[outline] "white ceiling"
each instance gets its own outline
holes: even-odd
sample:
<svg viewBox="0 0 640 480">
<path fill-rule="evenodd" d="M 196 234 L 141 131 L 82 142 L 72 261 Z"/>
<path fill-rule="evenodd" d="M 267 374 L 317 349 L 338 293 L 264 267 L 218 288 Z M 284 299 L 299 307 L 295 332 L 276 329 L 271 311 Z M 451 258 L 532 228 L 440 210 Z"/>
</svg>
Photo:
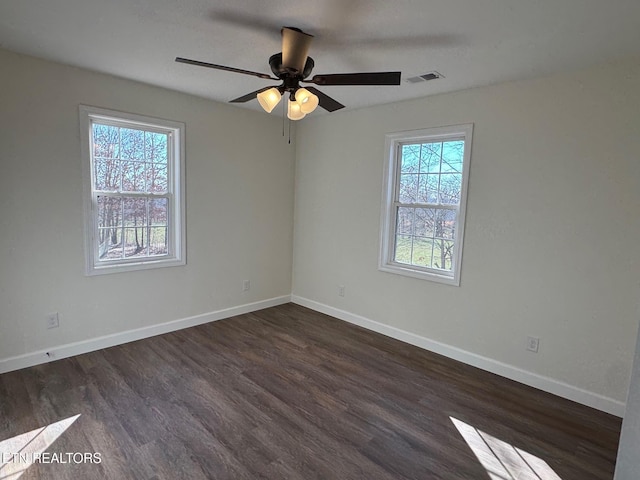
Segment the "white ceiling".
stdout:
<svg viewBox="0 0 640 480">
<path fill-rule="evenodd" d="M 402 70 L 402 86 L 368 87 L 321 87 L 323 91 L 350 108 L 355 108 L 578 68 L 622 57 L 640 55 L 640 0 L 371 0 L 178 0 L 1 0 L 0 5 L 0 47 L 22 53 L 198 95 L 224 102 L 269 84 L 258 78 L 175 63 L 176 55 L 269 74 L 268 57 L 281 50 L 280 26 L 294 26 L 316 36 L 310 52 L 316 63 L 313 73 Z M 426 83 L 409 84 L 404 79 L 435 70 L 447 77 Z M 256 100 L 242 106 L 259 109 Z"/>
</svg>

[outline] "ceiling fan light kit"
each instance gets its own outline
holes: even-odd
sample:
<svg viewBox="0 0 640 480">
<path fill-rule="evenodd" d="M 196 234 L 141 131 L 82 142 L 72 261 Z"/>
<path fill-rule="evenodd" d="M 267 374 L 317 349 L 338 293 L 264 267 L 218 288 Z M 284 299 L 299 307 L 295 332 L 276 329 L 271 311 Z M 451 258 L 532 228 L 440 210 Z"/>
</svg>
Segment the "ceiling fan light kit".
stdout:
<svg viewBox="0 0 640 480">
<path fill-rule="evenodd" d="M 291 95 L 288 103 L 288 118 L 292 120 L 300 120 L 307 114 L 313 112 L 317 107 L 319 103 L 319 98 L 315 95 L 304 88 L 299 88 L 295 91 L 295 95 Z M 271 113 L 281 100 L 282 96 L 278 88 L 272 87 L 267 90 L 257 93 L 256 97 L 260 105 L 267 113 Z"/>
<path fill-rule="evenodd" d="M 377 72 L 316 75 L 307 80 L 316 62 L 308 55 L 313 36 L 293 27 L 283 27 L 281 31 L 282 37 L 282 52 L 272 55 L 268 61 L 275 78 L 267 74 L 177 57 L 176 62 L 183 63 L 253 76 L 263 79 L 281 81 L 281 85 L 263 88 L 232 100 L 231 103 L 244 103 L 256 98 L 261 106 L 267 113 L 271 113 L 285 93 L 289 94 L 287 117 L 292 120 L 300 120 L 319 106 L 330 112 L 345 108 L 342 104 L 313 87 L 301 87 L 300 82 L 304 83 L 327 86 L 388 85 L 400 85 L 401 72 Z"/>
<path fill-rule="evenodd" d="M 303 112 L 300 105 L 297 101 L 293 100 L 288 100 L 288 106 L 287 117 L 291 120 L 300 120 L 306 116 L 306 113 Z"/>
<path fill-rule="evenodd" d="M 267 113 L 271 113 L 272 110 L 277 106 L 281 99 L 281 92 L 276 88 L 274 87 L 259 93 L 256 96 L 260 105 Z"/>
<path fill-rule="evenodd" d="M 295 93 L 295 97 L 296 101 L 300 104 L 301 111 L 306 114 L 313 112 L 319 104 L 319 98 L 305 88 L 299 88 Z"/>
</svg>

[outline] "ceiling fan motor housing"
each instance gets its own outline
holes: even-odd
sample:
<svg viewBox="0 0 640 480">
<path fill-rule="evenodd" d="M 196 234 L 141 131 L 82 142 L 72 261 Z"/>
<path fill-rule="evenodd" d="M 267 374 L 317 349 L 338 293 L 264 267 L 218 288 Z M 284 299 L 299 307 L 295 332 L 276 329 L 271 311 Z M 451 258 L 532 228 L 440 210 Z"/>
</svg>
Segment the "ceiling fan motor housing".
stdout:
<svg viewBox="0 0 640 480">
<path fill-rule="evenodd" d="M 292 76 L 300 80 L 308 77 L 315 66 L 315 62 L 311 57 L 307 57 L 304 68 L 302 72 L 293 71 L 283 66 L 282 54 L 281 52 L 271 56 L 269 59 L 269 64 L 274 75 L 284 80 L 284 77 Z"/>
</svg>

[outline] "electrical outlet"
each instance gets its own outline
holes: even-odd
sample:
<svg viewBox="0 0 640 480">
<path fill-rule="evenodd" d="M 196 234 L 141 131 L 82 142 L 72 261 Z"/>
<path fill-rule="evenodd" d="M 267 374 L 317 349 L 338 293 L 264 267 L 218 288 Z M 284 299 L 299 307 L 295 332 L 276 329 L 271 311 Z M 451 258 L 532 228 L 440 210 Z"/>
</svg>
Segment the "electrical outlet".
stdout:
<svg viewBox="0 0 640 480">
<path fill-rule="evenodd" d="M 245 292 L 249 291 L 250 289 L 250 280 L 243 280 L 243 284 L 242 291 Z"/>
<path fill-rule="evenodd" d="M 343 285 L 339 285 L 338 288 L 338 294 L 340 297 L 344 297 L 345 295 L 345 286 Z"/>
<path fill-rule="evenodd" d="M 46 316 L 46 325 L 47 329 L 59 328 L 59 316 L 57 312 L 54 313 L 51 313 Z"/>
<path fill-rule="evenodd" d="M 527 336 L 527 350 L 532 352 L 537 353 L 539 349 L 540 338 L 531 336 Z"/>
</svg>

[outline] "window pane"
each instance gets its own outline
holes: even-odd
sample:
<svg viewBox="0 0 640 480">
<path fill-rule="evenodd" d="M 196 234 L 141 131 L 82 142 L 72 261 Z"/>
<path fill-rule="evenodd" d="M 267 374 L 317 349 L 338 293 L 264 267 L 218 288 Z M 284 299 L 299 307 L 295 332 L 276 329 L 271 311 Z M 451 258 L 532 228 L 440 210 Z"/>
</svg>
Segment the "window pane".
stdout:
<svg viewBox="0 0 640 480">
<path fill-rule="evenodd" d="M 122 258 L 121 229 L 98 229 L 98 235 L 106 240 L 104 242 L 99 244 L 99 261 L 102 261 Z"/>
<path fill-rule="evenodd" d="M 420 203 L 428 203 L 428 196 L 427 175 L 421 174 L 418 181 L 418 192 L 417 201 Z"/>
<path fill-rule="evenodd" d="M 456 212 L 452 210 L 438 209 L 435 218 L 435 237 L 449 239 L 454 239 L 455 232 L 456 218 Z"/>
<path fill-rule="evenodd" d="M 122 203 L 121 197 L 109 197 L 97 196 L 98 228 L 97 236 L 98 242 L 98 256 L 100 260 L 118 258 L 122 257 L 121 241 Z"/>
<path fill-rule="evenodd" d="M 147 247 L 148 243 L 147 232 L 147 227 L 140 227 L 138 228 L 125 228 L 124 233 L 125 237 L 124 254 L 126 258 L 135 257 L 143 257 L 147 256 Z"/>
<path fill-rule="evenodd" d="M 400 203 L 416 203 L 418 196 L 417 194 L 418 190 L 418 174 L 401 174 L 400 180 L 399 199 Z"/>
<path fill-rule="evenodd" d="M 145 132 L 145 158 L 149 161 L 160 163 L 167 163 L 167 135 L 165 134 L 150 132 Z"/>
<path fill-rule="evenodd" d="M 431 267 L 432 262 L 432 258 L 433 240 L 431 239 L 416 237 L 413 242 L 412 263 L 413 265 L 425 267 Z"/>
<path fill-rule="evenodd" d="M 144 131 L 135 129 L 125 128 L 120 128 L 121 146 L 121 158 L 123 159 L 143 161 L 145 157 L 145 138 Z"/>
<path fill-rule="evenodd" d="M 168 210 L 168 198 L 159 198 L 157 199 L 149 199 L 149 224 L 157 226 L 167 226 Z"/>
<path fill-rule="evenodd" d="M 147 224 L 146 199 L 134 198 L 124 198 L 123 202 L 124 242 L 124 253 L 125 257 L 135 257 L 146 256 L 147 252 L 148 239 L 146 226 Z"/>
<path fill-rule="evenodd" d="M 94 157 L 113 158 L 119 158 L 119 128 L 111 126 L 94 123 L 92 128 L 93 130 L 93 151 Z"/>
<path fill-rule="evenodd" d="M 147 170 L 148 191 L 155 193 L 165 193 L 168 191 L 167 176 L 167 164 L 157 163 L 152 164 L 148 163 L 146 166 Z"/>
<path fill-rule="evenodd" d="M 413 234 L 413 222 L 414 208 L 400 207 L 398 208 L 397 219 L 396 232 L 399 234 Z"/>
<path fill-rule="evenodd" d="M 147 213 L 146 204 L 147 200 L 143 198 L 124 198 L 123 203 L 124 242 L 124 253 L 125 257 L 139 257 L 147 255 L 148 236 L 147 233 Z"/>
<path fill-rule="evenodd" d="M 149 255 L 168 255 L 168 244 L 167 227 L 151 227 L 149 230 L 150 234 L 149 251 Z"/>
<path fill-rule="evenodd" d="M 122 192 L 146 192 L 145 183 L 145 163 L 133 161 L 122 161 L 121 170 L 122 168 Z"/>
<path fill-rule="evenodd" d="M 428 143 L 422 145 L 421 153 L 420 170 L 421 173 L 439 173 L 440 169 L 440 159 L 442 143 Z"/>
<path fill-rule="evenodd" d="M 94 163 L 95 171 L 95 179 L 94 177 L 95 184 L 94 188 L 97 190 L 108 191 L 119 191 L 121 175 L 120 161 L 115 159 L 97 158 Z"/>
<path fill-rule="evenodd" d="M 111 197 L 97 196 L 98 222 L 98 227 L 104 228 L 121 226 L 122 212 L 121 197 Z"/>
<path fill-rule="evenodd" d="M 414 145 L 402 145 L 401 173 L 418 173 L 419 169 L 420 157 L 420 145 Z"/>
<path fill-rule="evenodd" d="M 411 264 L 412 237 L 409 235 L 396 235 L 396 239 L 394 260 L 400 263 Z"/>
<path fill-rule="evenodd" d="M 414 233 L 416 236 L 429 237 L 434 237 L 434 220 L 435 210 L 431 209 L 416 209 L 415 214 L 415 229 Z"/>
<path fill-rule="evenodd" d="M 462 173 L 463 163 L 464 145 L 464 141 L 455 141 L 451 142 L 443 142 L 442 163 L 441 171 L 443 172 Z"/>
<path fill-rule="evenodd" d="M 125 227 L 143 226 L 147 226 L 146 199 L 144 198 L 127 198 L 125 197 L 123 201 L 123 222 Z"/>
<path fill-rule="evenodd" d="M 433 268 L 451 271 L 452 269 L 453 247 L 453 241 L 445 240 L 435 240 L 434 243 Z"/>
<path fill-rule="evenodd" d="M 418 203 L 438 203 L 438 187 L 439 175 L 435 174 L 421 174 L 419 179 L 418 194 Z"/>
<path fill-rule="evenodd" d="M 462 174 L 442 174 L 440 177 L 440 184 L 439 191 L 440 203 L 457 205 L 460 201 L 460 197 L 462 178 Z"/>
</svg>

